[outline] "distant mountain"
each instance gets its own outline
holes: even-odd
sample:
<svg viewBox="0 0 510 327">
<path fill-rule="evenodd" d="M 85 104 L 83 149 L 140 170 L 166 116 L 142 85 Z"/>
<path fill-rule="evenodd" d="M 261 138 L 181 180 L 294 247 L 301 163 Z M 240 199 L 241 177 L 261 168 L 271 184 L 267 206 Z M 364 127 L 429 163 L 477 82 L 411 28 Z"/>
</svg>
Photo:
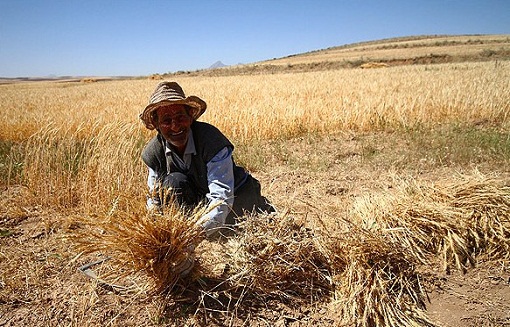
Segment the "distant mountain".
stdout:
<svg viewBox="0 0 510 327">
<path fill-rule="evenodd" d="M 209 67 L 209 69 L 213 69 L 220 68 L 228 66 L 224 64 L 220 61 L 218 61 L 216 62 Z"/>
</svg>

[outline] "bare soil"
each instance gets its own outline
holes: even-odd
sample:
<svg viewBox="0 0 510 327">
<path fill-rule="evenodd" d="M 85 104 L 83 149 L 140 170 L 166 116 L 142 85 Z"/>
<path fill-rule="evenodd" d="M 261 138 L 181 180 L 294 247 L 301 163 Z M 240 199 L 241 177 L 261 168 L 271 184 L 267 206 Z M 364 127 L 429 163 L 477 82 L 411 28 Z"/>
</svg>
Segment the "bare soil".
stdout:
<svg viewBox="0 0 510 327">
<path fill-rule="evenodd" d="M 239 292 L 226 297 L 222 290 L 222 275 L 226 265 L 220 261 L 202 262 L 214 266 L 218 274 L 201 278 L 182 286 L 180 295 L 165 297 L 142 292 L 125 294 L 105 289 L 79 272 L 76 268 L 99 257 L 95 255 L 81 256 L 73 252 L 69 243 L 64 236 L 71 227 L 69 217 L 77 213 L 70 212 L 62 213 L 39 207 L 29 200 L 31 191 L 21 186 L 3 186 L 0 196 L 0 326 L 208 326 L 331 326 L 339 323 L 328 296 L 318 300 L 274 298 Z M 433 158 L 418 157 L 405 138 L 390 134 L 380 135 L 337 135 L 322 139 L 304 138 L 286 141 L 284 153 L 270 144 L 266 146 L 267 168 L 252 172 L 263 184 L 263 191 L 280 210 L 291 208 L 291 214 L 310 218 L 319 208 L 332 216 L 346 210 L 353 199 L 367 192 L 378 191 L 390 191 L 399 182 L 394 176 L 411 176 L 427 181 L 436 181 L 476 168 L 485 173 L 509 176 L 508 163 L 493 161 L 471 163 L 467 162 L 439 162 Z M 424 285 L 428 293 L 427 314 L 439 326 L 510 326 L 510 267 L 508 262 L 480 262 L 465 274 L 455 271 L 448 274 L 437 267 L 421 267 Z M 218 251 L 218 244 L 204 244 L 202 251 Z M 130 283 L 143 283 L 143 278 L 134 275 Z"/>
</svg>

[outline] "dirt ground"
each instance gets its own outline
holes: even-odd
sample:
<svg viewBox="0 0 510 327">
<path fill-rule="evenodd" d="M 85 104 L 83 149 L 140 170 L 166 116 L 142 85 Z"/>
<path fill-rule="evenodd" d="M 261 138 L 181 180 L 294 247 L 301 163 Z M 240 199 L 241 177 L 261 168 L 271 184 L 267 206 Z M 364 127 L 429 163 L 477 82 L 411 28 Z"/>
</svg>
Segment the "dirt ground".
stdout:
<svg viewBox="0 0 510 327">
<path fill-rule="evenodd" d="M 458 326 L 510 326 L 510 272 L 509 267 L 496 266 L 486 263 L 481 263 L 464 275 L 456 274 L 450 276 L 441 274 L 436 275 L 433 281 L 435 285 L 429 288 L 430 303 L 427 308 L 428 315 L 441 326 L 449 327 Z"/>
<path fill-rule="evenodd" d="M 253 294 L 238 293 L 229 299 L 221 293 L 221 277 L 200 279 L 184 287 L 181 297 L 164 298 L 143 292 L 121 294 L 104 289 L 79 272 L 78 267 L 98 258 L 92 255 L 79 256 L 69 250 L 70 244 L 63 237 L 69 227 L 60 213 L 25 202 L 24 198 L 28 191 L 20 186 L 1 187 L 0 215 L 0 326 L 197 326 L 335 326 L 339 323 L 329 298 L 312 302 L 302 299 L 285 301 L 275 298 L 261 298 Z M 496 163 L 443 163 L 439 165 L 431 158 L 423 158 L 405 154 L 411 150 L 404 140 L 374 135 L 367 138 L 340 135 L 321 140 L 298 139 L 287 142 L 284 153 L 268 155 L 271 172 L 259 170 L 252 173 L 262 182 L 264 192 L 278 208 L 291 208 L 294 215 L 312 215 L 320 201 L 321 209 L 332 214 L 344 209 L 357 196 L 376 190 L 390 191 L 399 180 L 394 176 L 410 176 L 431 181 L 447 178 L 461 171 L 467 172 L 475 167 L 481 171 L 508 175 L 507 166 Z M 510 326 L 510 266 L 504 262 L 480 262 L 465 274 L 454 271 L 448 274 L 436 267 L 421 267 L 423 282 L 428 294 L 427 315 L 439 326 Z M 144 283 L 136 275 L 131 283 Z"/>
</svg>

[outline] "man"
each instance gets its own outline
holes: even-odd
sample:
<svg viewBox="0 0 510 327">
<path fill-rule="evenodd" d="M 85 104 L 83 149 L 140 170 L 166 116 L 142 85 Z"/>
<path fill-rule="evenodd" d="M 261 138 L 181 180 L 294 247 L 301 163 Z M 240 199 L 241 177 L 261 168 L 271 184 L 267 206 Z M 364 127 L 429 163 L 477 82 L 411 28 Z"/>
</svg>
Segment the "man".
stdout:
<svg viewBox="0 0 510 327">
<path fill-rule="evenodd" d="M 260 183 L 243 168 L 236 165 L 232 156 L 234 146 L 216 127 L 196 120 L 205 112 L 207 105 L 203 100 L 195 96 L 186 97 L 181 87 L 175 82 L 161 82 L 150 97 L 149 103 L 140 115 L 140 118 L 148 129 L 158 131 L 157 135 L 149 141 L 142 153 L 142 158 L 148 169 L 148 177 L 149 195 L 147 204 L 149 209 L 159 209 L 166 200 L 159 197 L 161 187 L 170 190 L 179 204 L 187 206 L 196 206 L 202 201 L 206 201 L 211 209 L 202 221 L 207 237 L 213 238 L 225 232 L 224 227 L 235 225 L 235 218 L 243 215 L 245 211 L 271 212 L 275 210 L 260 193 Z"/>
</svg>

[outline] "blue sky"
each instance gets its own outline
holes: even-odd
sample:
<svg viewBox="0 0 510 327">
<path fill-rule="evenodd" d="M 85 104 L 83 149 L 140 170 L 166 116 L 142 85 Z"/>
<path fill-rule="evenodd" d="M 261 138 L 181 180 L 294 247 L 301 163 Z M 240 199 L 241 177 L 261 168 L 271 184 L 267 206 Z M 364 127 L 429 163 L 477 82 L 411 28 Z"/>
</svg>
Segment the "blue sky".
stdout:
<svg viewBox="0 0 510 327">
<path fill-rule="evenodd" d="M 135 76 L 206 68 L 219 60 L 228 65 L 248 63 L 357 42 L 400 36 L 432 34 L 510 34 L 510 0 L 328 0 L 67 0 L 0 0 L 0 77 L 67 76 L 111 76 L 126 75 Z"/>
</svg>

